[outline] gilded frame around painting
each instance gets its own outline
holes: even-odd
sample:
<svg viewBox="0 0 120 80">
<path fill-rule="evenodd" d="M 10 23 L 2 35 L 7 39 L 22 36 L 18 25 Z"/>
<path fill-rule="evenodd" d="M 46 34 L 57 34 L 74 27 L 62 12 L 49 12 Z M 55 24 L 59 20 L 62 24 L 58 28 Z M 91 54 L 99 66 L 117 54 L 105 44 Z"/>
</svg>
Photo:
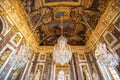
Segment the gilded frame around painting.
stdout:
<svg viewBox="0 0 120 80">
<path fill-rule="evenodd" d="M 80 70 L 82 77 L 83 80 L 89 80 L 88 79 L 89 77 L 89 79 L 92 78 L 90 74 L 90 70 L 88 64 L 89 63 L 80 63 L 79 66 L 80 66 Z M 85 78 L 86 78 L 86 79 L 85 79 Z"/>
<path fill-rule="evenodd" d="M 21 41 L 23 37 L 21 33 L 19 32 L 18 32 L 11 38 L 10 42 L 16 47 L 18 47 L 21 42 Z"/>
<path fill-rule="evenodd" d="M 84 62 L 87 61 L 86 57 L 84 53 L 78 53 L 78 58 L 80 62 Z"/>
<path fill-rule="evenodd" d="M 38 61 L 43 62 L 47 61 L 46 60 L 46 56 L 48 56 L 44 53 L 40 53 L 38 59 Z"/>
<path fill-rule="evenodd" d="M 58 21 L 61 21 L 61 15 L 63 20 L 68 20 L 70 17 L 70 15 L 69 15 L 71 11 L 70 10 L 68 7 L 57 7 L 53 10 L 54 14 L 54 19 Z"/>
<path fill-rule="evenodd" d="M 42 75 L 40 76 L 40 80 L 42 80 L 42 77 L 44 72 L 44 68 L 45 68 L 45 63 L 37 63 L 36 68 L 35 68 L 35 73 L 37 73 L 37 70 L 39 69 L 40 70 L 40 75 Z M 41 69 L 42 66 L 42 69 Z M 39 69 L 40 68 L 40 69 Z"/>
<path fill-rule="evenodd" d="M 53 6 L 60 5 L 64 5 L 75 6 L 80 5 L 81 0 L 79 0 L 76 2 L 65 2 L 67 1 L 61 2 L 48 2 L 48 3 L 44 1 L 46 0 L 42 0 L 44 6 Z"/>
<path fill-rule="evenodd" d="M 117 41 L 117 40 L 113 34 L 108 31 L 106 31 L 103 35 L 103 37 L 106 43 L 110 46 L 114 45 Z"/>
</svg>

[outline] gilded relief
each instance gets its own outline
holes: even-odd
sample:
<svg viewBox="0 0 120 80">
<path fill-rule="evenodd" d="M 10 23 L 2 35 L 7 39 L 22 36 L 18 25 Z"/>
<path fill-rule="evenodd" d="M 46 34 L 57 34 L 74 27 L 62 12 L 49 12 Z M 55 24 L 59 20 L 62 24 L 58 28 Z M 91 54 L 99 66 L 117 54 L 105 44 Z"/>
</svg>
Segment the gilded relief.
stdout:
<svg viewBox="0 0 120 80">
<path fill-rule="evenodd" d="M 92 79 L 89 68 L 87 63 L 81 63 L 80 65 L 80 69 L 82 73 L 82 76 L 83 80 L 91 80 Z"/>
<path fill-rule="evenodd" d="M 38 65 L 37 70 L 35 77 L 35 79 L 37 79 L 41 80 L 43 74 L 44 66 L 45 65 Z"/>
<path fill-rule="evenodd" d="M 0 57 L 0 67 L 4 64 L 7 59 L 12 51 L 13 50 L 11 50 L 8 48 L 6 48 Z"/>
<path fill-rule="evenodd" d="M 84 80 L 89 80 L 86 78 L 88 78 L 87 74 L 88 70 L 87 65 L 82 65 L 83 74 L 84 78 Z"/>
<path fill-rule="evenodd" d="M 13 40 L 16 44 L 18 43 L 21 37 L 17 34 Z"/>
<path fill-rule="evenodd" d="M 19 47 L 19 43 L 20 44 L 23 37 L 21 33 L 19 32 L 17 32 L 10 40 L 10 41 L 13 45 L 17 47 L 18 45 Z"/>
<path fill-rule="evenodd" d="M 69 80 L 69 75 L 68 77 L 67 75 L 65 80 Z"/>
<path fill-rule="evenodd" d="M 86 54 L 79 54 L 79 58 L 81 62 L 82 61 L 86 60 L 85 55 Z"/>
<path fill-rule="evenodd" d="M 64 20 L 68 20 L 70 17 L 70 12 L 71 12 L 69 7 L 56 7 L 56 9 L 55 7 L 53 11 L 54 15 L 54 19 L 57 20 L 61 20 L 59 21 Z"/>
<path fill-rule="evenodd" d="M 38 65 L 38 69 L 42 74 L 43 70 L 43 65 Z"/>
<path fill-rule="evenodd" d="M 45 56 L 46 58 L 45 54 L 41 54 L 40 56 L 40 60 L 45 60 Z"/>
</svg>

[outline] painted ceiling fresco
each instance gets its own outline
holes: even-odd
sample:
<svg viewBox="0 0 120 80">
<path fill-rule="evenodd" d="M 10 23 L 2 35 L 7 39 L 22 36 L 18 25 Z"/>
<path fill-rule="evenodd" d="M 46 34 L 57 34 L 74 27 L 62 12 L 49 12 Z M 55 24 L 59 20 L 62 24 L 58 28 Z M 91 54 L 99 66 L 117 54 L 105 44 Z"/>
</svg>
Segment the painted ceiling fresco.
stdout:
<svg viewBox="0 0 120 80">
<path fill-rule="evenodd" d="M 61 20 L 63 23 L 63 31 L 64 35 L 67 39 L 68 40 L 68 44 L 75 46 L 85 45 L 91 34 L 91 31 L 94 30 L 102 14 L 104 13 L 107 6 L 110 0 L 85 0 L 81 1 L 80 5 L 78 6 L 70 6 L 64 5 L 52 6 L 45 6 L 39 3 L 42 3 L 41 0 L 24 0 L 20 2 L 24 5 L 24 9 L 26 12 L 27 16 L 29 16 L 29 18 L 27 18 L 28 24 L 30 27 L 31 31 L 37 35 L 36 39 L 38 39 L 39 45 L 42 46 L 52 46 L 56 44 L 58 38 L 61 34 L 61 26 L 60 28 Z M 44 0 L 47 2 L 51 2 L 51 3 L 63 1 L 63 2 L 70 1 L 76 2 L 79 0 Z M 36 6 L 37 4 L 37 8 Z M 62 16 L 62 20 L 61 19 Z"/>
<path fill-rule="evenodd" d="M 86 33 L 87 29 L 84 25 L 83 27 L 81 25 L 82 28 L 80 29 L 84 28 L 82 29 L 84 30 L 77 31 L 75 30 L 76 28 L 75 24 L 68 22 L 64 22 L 63 25 L 63 37 L 64 35 L 67 39 L 69 44 L 72 45 L 77 45 L 75 44 L 80 45 L 85 45 L 86 37 L 86 35 L 83 35 Z M 61 22 L 55 22 L 57 23 L 53 23 L 47 26 L 48 27 L 48 31 L 50 32 L 46 33 L 47 31 L 44 30 L 45 26 L 42 26 L 39 30 L 39 31 L 43 31 L 39 33 L 42 34 L 44 34 L 40 36 L 40 38 L 41 40 L 45 38 L 46 36 L 46 39 L 41 42 L 40 45 L 48 45 L 53 46 L 56 42 L 57 44 L 57 40 L 61 35 L 61 27 L 60 26 Z"/>
</svg>

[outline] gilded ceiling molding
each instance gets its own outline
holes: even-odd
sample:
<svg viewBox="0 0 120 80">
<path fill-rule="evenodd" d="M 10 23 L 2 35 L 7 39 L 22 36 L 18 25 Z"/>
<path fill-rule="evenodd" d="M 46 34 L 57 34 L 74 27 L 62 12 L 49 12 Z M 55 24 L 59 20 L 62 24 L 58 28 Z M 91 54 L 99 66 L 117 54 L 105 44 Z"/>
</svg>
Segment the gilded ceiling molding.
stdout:
<svg viewBox="0 0 120 80">
<path fill-rule="evenodd" d="M 86 44 L 86 48 L 90 50 L 87 51 L 93 50 L 95 47 L 95 43 L 96 45 L 97 41 L 98 43 L 100 38 L 107 29 L 109 26 L 120 12 L 120 6 L 117 4 L 119 4 L 119 0 L 114 1 L 116 0 L 112 0 L 109 4 L 105 12 L 100 19 L 94 31 L 93 30 L 94 35 L 93 33 L 90 38 L 87 42 Z"/>
<path fill-rule="evenodd" d="M 43 1 L 43 5 L 46 6 L 55 6 L 62 5 L 75 6 L 80 5 L 80 1 L 82 0 L 78 0 L 78 2 L 52 2 L 46 3 L 45 0 L 41 0 Z"/>
<path fill-rule="evenodd" d="M 0 16 L 5 16 L 6 14 L 3 10 L 1 6 L 0 7 Z"/>
<path fill-rule="evenodd" d="M 10 1 L 10 2 L 7 0 L 3 0 L 5 1 L 0 2 L 0 4 L 8 16 L 9 19 L 8 20 L 9 22 L 13 22 L 14 26 L 18 28 L 18 29 L 22 34 L 24 37 L 26 41 L 33 50 L 37 50 L 35 48 L 39 47 L 38 46 L 38 44 L 35 39 L 27 24 L 26 21 L 20 11 L 22 11 L 19 9 L 21 9 L 18 5 L 14 5 L 19 3 L 16 1 Z"/>
<path fill-rule="evenodd" d="M 93 0 L 41 0 L 41 1 L 44 7 L 45 6 L 58 6 L 62 5 L 69 6 L 84 6 L 84 8 L 90 8 L 92 6 Z M 36 1 L 40 2 L 37 0 L 36 0 Z"/>
<path fill-rule="evenodd" d="M 33 0 L 36 2 L 34 4 L 35 10 L 40 9 L 38 8 L 43 7 L 43 1 L 41 0 Z"/>
<path fill-rule="evenodd" d="M 39 47 L 39 52 L 38 50 L 39 53 L 44 52 L 49 53 L 53 53 L 54 47 L 55 46 L 43 46 Z M 78 52 L 83 52 L 81 53 L 87 52 L 85 50 L 85 46 L 71 46 L 71 48 L 73 53 Z"/>
<path fill-rule="evenodd" d="M 54 8 L 53 12 L 55 15 L 54 14 L 54 19 L 57 21 L 61 21 L 61 20 L 60 16 L 59 18 L 57 17 L 56 16 L 57 13 L 60 12 L 64 12 L 65 16 L 63 17 L 62 18 L 64 20 L 69 20 L 70 18 L 70 14 L 69 16 L 70 12 L 71 12 L 69 7 L 65 7 L 61 6 L 62 7 L 58 7 Z"/>
</svg>

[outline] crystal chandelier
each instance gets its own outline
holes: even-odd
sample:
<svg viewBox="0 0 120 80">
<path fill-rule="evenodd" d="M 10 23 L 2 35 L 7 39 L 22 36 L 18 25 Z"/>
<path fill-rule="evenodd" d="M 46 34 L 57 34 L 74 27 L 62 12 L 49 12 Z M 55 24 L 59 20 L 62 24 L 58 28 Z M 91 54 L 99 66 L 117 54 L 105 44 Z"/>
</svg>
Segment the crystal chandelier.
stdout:
<svg viewBox="0 0 120 80">
<path fill-rule="evenodd" d="M 67 40 L 63 35 L 63 28 L 62 15 L 61 18 L 61 26 L 60 24 L 61 31 L 61 35 L 58 39 L 58 41 L 56 45 L 55 43 L 53 55 L 53 60 L 56 62 L 61 64 L 62 65 L 66 64 L 67 63 L 71 60 L 72 56 L 72 54 L 71 50 L 70 45 L 67 44 Z"/>
<path fill-rule="evenodd" d="M 104 43 L 99 43 L 97 46 L 96 51 L 95 49 L 95 53 L 96 59 L 97 59 L 103 64 L 106 66 L 113 67 L 117 66 L 118 64 L 119 66 L 119 58 L 117 54 L 115 52 L 111 51 L 110 47 L 108 50 L 106 44 Z"/>
<path fill-rule="evenodd" d="M 67 39 L 63 36 L 62 36 L 58 38 L 58 43 L 54 46 L 53 59 L 54 61 L 60 63 L 61 65 L 65 65 L 64 64 L 69 62 L 70 61 L 72 57 L 72 53 L 71 50 L 70 45 L 67 44 Z"/>
</svg>

